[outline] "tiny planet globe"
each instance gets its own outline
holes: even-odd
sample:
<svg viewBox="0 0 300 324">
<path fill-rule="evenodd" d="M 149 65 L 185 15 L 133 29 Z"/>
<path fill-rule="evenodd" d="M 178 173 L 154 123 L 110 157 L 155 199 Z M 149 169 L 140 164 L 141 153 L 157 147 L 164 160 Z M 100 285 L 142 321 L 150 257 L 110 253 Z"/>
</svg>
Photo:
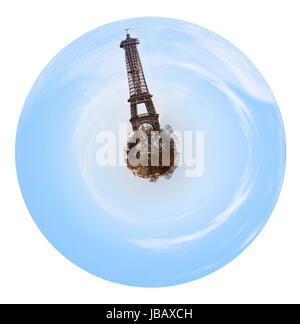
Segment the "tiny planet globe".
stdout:
<svg viewBox="0 0 300 324">
<path fill-rule="evenodd" d="M 176 285 L 202 278 L 227 264 L 241 253 L 259 234 L 269 219 L 280 193 L 285 171 L 286 155 L 285 133 L 280 111 L 273 94 L 265 80 L 253 63 L 237 48 L 219 35 L 202 27 L 182 20 L 154 17 L 142 17 L 117 21 L 97 28 L 81 36 L 62 49 L 48 64 L 37 78 L 24 103 L 17 130 L 15 155 L 18 180 L 25 203 L 34 222 L 44 236 L 58 251 L 75 265 L 100 278 L 116 283 L 141 287 L 162 287 Z M 250 273 L 239 273 L 243 278 Z"/>
<path fill-rule="evenodd" d="M 152 125 L 145 125 L 140 130 L 139 137 L 134 133 L 128 138 L 126 146 L 126 152 L 125 156 L 127 167 L 131 170 L 133 175 L 149 180 L 151 182 L 156 182 L 160 177 L 164 177 L 169 180 L 176 168 L 176 163 L 180 154 L 178 151 L 175 140 L 170 128 L 168 130 L 162 129 L 155 135 L 159 136 L 156 140 L 153 134 L 154 132 Z M 137 154 L 138 159 L 130 160 L 130 154 L 133 150 L 134 158 Z"/>
</svg>

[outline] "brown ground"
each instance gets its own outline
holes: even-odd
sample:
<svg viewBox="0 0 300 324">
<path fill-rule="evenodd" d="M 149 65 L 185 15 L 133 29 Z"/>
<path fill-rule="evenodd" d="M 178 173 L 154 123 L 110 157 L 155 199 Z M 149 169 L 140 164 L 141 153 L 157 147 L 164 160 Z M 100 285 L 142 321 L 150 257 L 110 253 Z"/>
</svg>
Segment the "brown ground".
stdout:
<svg viewBox="0 0 300 324">
<path fill-rule="evenodd" d="M 142 141 L 136 143 L 131 143 L 127 142 L 126 149 L 125 159 L 126 159 L 127 166 L 132 172 L 134 176 L 137 176 L 148 180 L 154 182 L 163 176 L 167 178 L 171 177 L 176 167 L 175 163 L 177 156 L 179 153 L 176 151 L 175 142 L 171 132 L 168 133 L 170 137 L 170 162 L 168 166 L 163 165 L 162 160 L 163 152 L 167 152 L 165 151 L 168 150 L 168 145 L 164 145 L 162 141 L 159 142 L 159 149 L 152 148 L 154 152 L 159 152 L 159 161 L 158 166 L 152 166 L 151 163 L 151 129 L 144 129 L 145 138 L 144 142 Z M 142 162 L 137 166 L 131 165 L 128 156 L 130 150 L 133 146 L 137 146 L 137 148 L 147 144 L 148 139 L 148 154 L 145 155 L 143 161 L 148 165 L 146 166 L 141 165 L 143 160 L 139 161 Z M 140 154 L 137 152 L 137 158 L 140 158 Z"/>
</svg>

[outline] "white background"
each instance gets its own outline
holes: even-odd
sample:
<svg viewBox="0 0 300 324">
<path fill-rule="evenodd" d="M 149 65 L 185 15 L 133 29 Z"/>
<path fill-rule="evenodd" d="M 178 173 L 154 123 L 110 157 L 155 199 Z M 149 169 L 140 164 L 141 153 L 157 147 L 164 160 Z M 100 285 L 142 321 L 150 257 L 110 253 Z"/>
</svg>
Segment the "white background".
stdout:
<svg viewBox="0 0 300 324">
<path fill-rule="evenodd" d="M 300 303 L 300 208 L 299 181 L 300 151 L 299 147 L 300 113 L 300 2 L 296 0 L 184 0 L 112 0 L 108 1 L 94 0 L 25 0 L 1 1 L 0 8 L 0 105 L 1 109 L 0 132 L 1 149 L 0 168 L 0 303 Z M 25 99 L 33 83 L 46 64 L 66 45 L 84 33 L 101 25 L 115 20 L 139 16 L 162 16 L 186 20 L 201 25 L 223 36 L 246 54 L 263 74 L 272 90 L 280 107 L 286 131 L 287 141 L 287 170 L 282 192 L 274 212 L 260 235 L 240 256 L 220 270 L 204 278 L 187 284 L 166 288 L 137 288 L 114 284 L 93 276 L 75 266 L 56 251 L 41 234 L 32 220 L 25 206 L 17 182 L 14 160 L 14 143 L 18 119 Z"/>
</svg>

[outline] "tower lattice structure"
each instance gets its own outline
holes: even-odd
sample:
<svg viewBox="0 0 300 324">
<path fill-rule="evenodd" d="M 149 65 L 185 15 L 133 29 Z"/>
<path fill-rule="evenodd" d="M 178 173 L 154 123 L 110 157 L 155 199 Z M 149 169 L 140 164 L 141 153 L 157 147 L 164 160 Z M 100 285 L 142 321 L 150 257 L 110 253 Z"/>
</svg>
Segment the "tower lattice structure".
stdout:
<svg viewBox="0 0 300 324">
<path fill-rule="evenodd" d="M 134 131 L 138 130 L 142 125 L 146 124 L 150 124 L 156 132 L 160 130 L 159 118 L 159 114 L 156 113 L 155 107 L 152 100 L 152 96 L 149 92 L 140 58 L 137 47 L 140 41 L 136 38 L 132 38 L 127 29 L 127 35 L 126 39 L 121 42 L 120 47 L 124 49 L 125 53 L 125 57 L 128 80 L 130 98 L 127 100 L 130 104 L 131 119 L 130 120 L 131 124 Z M 148 112 L 143 114 L 138 114 L 138 104 L 144 104 Z"/>
</svg>

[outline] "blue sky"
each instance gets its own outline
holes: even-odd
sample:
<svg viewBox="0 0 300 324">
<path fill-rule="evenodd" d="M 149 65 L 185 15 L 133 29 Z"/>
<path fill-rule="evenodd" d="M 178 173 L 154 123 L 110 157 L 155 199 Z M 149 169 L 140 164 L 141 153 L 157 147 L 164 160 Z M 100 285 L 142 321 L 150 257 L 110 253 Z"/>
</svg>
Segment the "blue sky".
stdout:
<svg viewBox="0 0 300 324">
<path fill-rule="evenodd" d="M 172 285 L 196 279 L 218 269 L 240 253 L 258 234 L 271 214 L 280 191 L 285 167 L 285 139 L 281 116 L 273 95 L 262 76 L 248 59 L 231 44 L 219 36 L 201 27 L 178 20 L 151 17 L 125 20 L 103 26 L 84 35 L 67 46 L 48 64 L 35 83 L 27 98 L 20 118 L 16 142 L 16 160 L 19 182 L 27 206 L 34 220 L 47 239 L 67 258 L 87 271 L 108 280 L 130 285 L 151 287 Z M 123 166 L 98 168 L 95 157 L 100 144 L 95 141 L 100 130 L 117 131 L 119 123 L 127 123 L 130 130 L 129 116 L 128 89 L 123 50 L 118 46 L 125 37 L 124 28 L 130 28 L 131 35 L 140 39 L 139 51 L 148 85 L 162 125 L 170 124 L 175 130 L 203 131 L 205 135 L 205 166 L 203 176 L 196 178 L 186 178 L 186 166 L 179 167 L 170 180 L 162 179 L 155 183 L 132 177 L 129 170 Z"/>
</svg>

